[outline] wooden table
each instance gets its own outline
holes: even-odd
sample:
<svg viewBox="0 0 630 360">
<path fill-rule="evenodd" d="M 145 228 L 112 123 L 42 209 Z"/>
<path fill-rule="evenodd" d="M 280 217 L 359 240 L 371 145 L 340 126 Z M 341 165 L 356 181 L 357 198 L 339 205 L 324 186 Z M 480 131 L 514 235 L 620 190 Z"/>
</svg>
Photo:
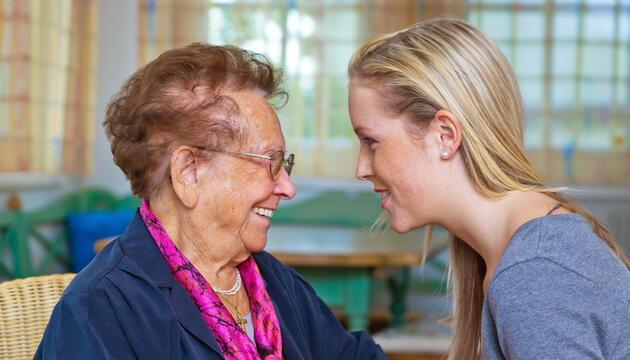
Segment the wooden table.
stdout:
<svg viewBox="0 0 630 360">
<path fill-rule="evenodd" d="M 371 283 L 374 276 L 380 277 L 388 276 L 392 298 L 392 324 L 397 325 L 402 324 L 405 310 L 405 296 L 409 281 L 409 268 L 420 265 L 423 245 L 424 231 L 420 230 L 405 234 L 398 234 L 392 231 L 377 232 L 347 227 L 339 227 L 315 225 L 296 225 L 274 224 L 269 229 L 266 250 L 284 263 L 293 267 L 308 280 L 320 297 L 330 306 L 343 308 L 348 320 L 348 330 L 366 330 L 371 300 Z M 443 231 L 435 231 L 429 252 L 429 256 L 446 247 L 448 243 L 448 234 Z"/>
</svg>

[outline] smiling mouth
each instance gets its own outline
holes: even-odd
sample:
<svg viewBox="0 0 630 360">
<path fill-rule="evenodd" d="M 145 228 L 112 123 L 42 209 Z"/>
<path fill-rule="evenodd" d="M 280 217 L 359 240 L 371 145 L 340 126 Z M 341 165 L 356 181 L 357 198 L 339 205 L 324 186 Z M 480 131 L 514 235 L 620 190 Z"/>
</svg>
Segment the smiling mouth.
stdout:
<svg viewBox="0 0 630 360">
<path fill-rule="evenodd" d="M 259 215 L 264 216 L 269 218 L 273 217 L 273 210 L 271 209 L 257 207 L 253 207 L 253 211 Z"/>
</svg>

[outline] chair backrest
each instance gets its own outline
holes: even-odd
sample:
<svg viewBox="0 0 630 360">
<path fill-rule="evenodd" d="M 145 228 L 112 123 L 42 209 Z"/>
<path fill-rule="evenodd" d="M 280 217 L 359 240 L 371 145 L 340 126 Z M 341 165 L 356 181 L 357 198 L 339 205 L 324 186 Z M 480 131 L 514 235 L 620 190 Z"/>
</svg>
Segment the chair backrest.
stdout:
<svg viewBox="0 0 630 360">
<path fill-rule="evenodd" d="M 67 286 L 76 274 L 61 274 L 47 275 L 14 280 L 0 283 L 0 359 L 32 359 L 41 340 L 52 311 Z"/>
</svg>

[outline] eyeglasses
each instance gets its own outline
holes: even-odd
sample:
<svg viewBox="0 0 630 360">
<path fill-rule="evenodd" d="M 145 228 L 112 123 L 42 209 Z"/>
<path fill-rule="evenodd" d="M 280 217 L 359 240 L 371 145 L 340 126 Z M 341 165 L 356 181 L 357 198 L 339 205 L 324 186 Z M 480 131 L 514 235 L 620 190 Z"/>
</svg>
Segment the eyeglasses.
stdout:
<svg viewBox="0 0 630 360">
<path fill-rule="evenodd" d="M 266 159 L 270 161 L 269 168 L 272 179 L 276 180 L 283 166 L 289 176 L 295 163 L 294 160 L 295 157 L 294 154 L 288 154 L 288 158 L 285 158 L 285 151 L 276 151 L 270 156 L 246 153 L 236 152 L 218 149 L 209 148 L 203 147 L 195 147 L 201 150 L 207 151 L 218 152 L 251 157 Z"/>
</svg>

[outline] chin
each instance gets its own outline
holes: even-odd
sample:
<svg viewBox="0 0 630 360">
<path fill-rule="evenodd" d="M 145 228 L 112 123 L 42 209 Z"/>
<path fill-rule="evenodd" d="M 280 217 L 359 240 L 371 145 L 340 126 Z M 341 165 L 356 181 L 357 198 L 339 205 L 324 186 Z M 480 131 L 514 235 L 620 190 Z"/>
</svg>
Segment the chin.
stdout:
<svg viewBox="0 0 630 360">
<path fill-rule="evenodd" d="M 419 228 L 423 226 L 407 220 L 398 218 L 394 216 L 392 216 L 390 222 L 391 227 L 395 230 L 397 233 L 402 234 L 412 231 Z"/>
<path fill-rule="evenodd" d="M 411 227 L 407 224 L 397 222 L 392 219 L 391 224 L 392 227 L 397 233 L 402 234 L 406 233 L 414 229 L 415 228 Z"/>
<path fill-rule="evenodd" d="M 262 251 L 266 247 L 267 241 L 267 234 L 264 234 L 264 235 L 256 239 L 252 239 L 251 241 L 247 242 L 247 250 L 253 253 Z"/>
</svg>

